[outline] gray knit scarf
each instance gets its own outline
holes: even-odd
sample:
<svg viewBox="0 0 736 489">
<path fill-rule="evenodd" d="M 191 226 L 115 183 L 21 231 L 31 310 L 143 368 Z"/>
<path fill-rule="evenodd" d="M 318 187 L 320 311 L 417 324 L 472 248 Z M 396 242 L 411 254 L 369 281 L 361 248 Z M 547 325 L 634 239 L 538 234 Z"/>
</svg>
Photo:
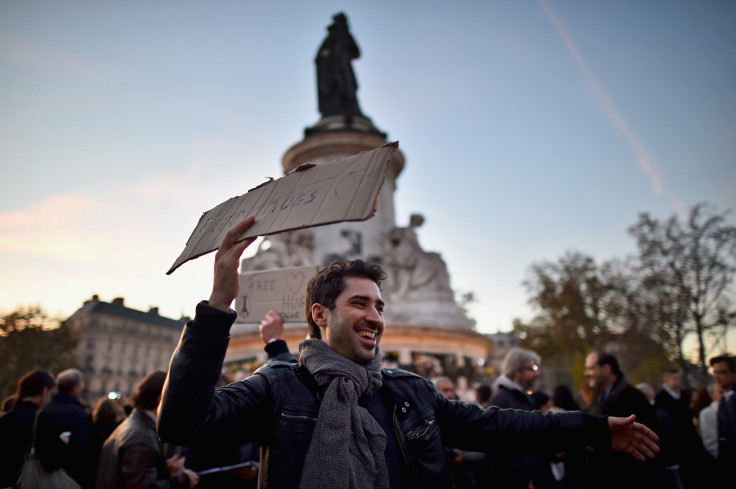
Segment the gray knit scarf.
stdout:
<svg viewBox="0 0 736 489">
<path fill-rule="evenodd" d="M 375 357 L 368 365 L 360 365 L 334 352 L 323 340 L 307 339 L 299 344 L 300 362 L 312 375 L 319 386 L 327 386 L 320 408 L 315 428 L 306 457 L 299 489 L 389 489 L 389 483 L 385 457 L 386 435 L 380 426 L 364 407 L 358 405 L 359 398 L 374 392 L 382 386 L 381 367 L 382 355 L 378 349 Z"/>
</svg>

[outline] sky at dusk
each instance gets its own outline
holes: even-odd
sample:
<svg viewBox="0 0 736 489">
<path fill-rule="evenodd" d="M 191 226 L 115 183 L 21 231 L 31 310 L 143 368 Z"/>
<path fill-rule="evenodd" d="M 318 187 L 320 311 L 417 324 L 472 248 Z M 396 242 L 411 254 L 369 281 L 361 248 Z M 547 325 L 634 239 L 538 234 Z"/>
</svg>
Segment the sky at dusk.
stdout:
<svg viewBox="0 0 736 489">
<path fill-rule="evenodd" d="M 534 313 L 523 285 L 531 264 L 577 249 L 601 260 L 633 254 L 636 243 L 626 232 L 642 211 L 663 219 L 707 200 L 719 211 L 736 210 L 736 2 L 728 1 L 428 1 L 138 1 L 120 2 L 3 0 L 0 9 L 0 312 L 38 303 L 50 314 L 66 318 L 95 293 L 104 301 L 125 296 L 127 306 L 144 310 L 156 305 L 165 316 L 193 315 L 196 302 L 210 295 L 213 254 L 187 263 L 170 276 L 165 275 L 204 211 L 281 173 L 281 159 L 286 150 L 303 139 L 303 129 L 318 121 L 314 57 L 334 14 L 344 11 L 363 56 L 352 63 L 359 83 L 358 97 L 363 112 L 400 147 L 407 160 L 395 193 L 396 225 L 406 226 L 413 212 L 426 216 L 418 235 L 423 249 L 440 253 L 447 264 L 454 290 L 474 292 L 478 300 L 469 310 L 483 333 L 509 330 L 513 318 L 530 319 Z"/>
</svg>

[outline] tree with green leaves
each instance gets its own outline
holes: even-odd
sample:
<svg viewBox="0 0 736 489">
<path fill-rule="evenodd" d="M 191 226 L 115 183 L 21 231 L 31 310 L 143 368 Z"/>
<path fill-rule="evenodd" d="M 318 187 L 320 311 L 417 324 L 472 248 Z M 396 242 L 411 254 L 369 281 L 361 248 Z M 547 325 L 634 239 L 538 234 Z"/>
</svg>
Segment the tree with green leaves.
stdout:
<svg viewBox="0 0 736 489">
<path fill-rule="evenodd" d="M 713 348 L 709 347 L 708 340 L 714 341 L 716 347 L 719 340 L 724 342 L 725 336 L 736 320 L 736 309 L 733 302 L 734 292 L 734 275 L 736 271 L 736 227 L 726 222 L 727 213 L 720 213 L 701 202 L 693 207 L 685 219 L 675 215 L 664 221 L 655 218 L 646 213 L 640 214 L 638 222 L 629 228 L 630 234 L 636 238 L 638 249 L 638 270 L 642 287 L 641 305 L 662 341 L 674 351 L 681 365 L 685 364 L 683 346 L 686 338 L 694 334 L 698 347 L 698 362 L 703 374 L 707 372 L 706 356 Z"/>
<path fill-rule="evenodd" d="M 0 357 L 2 364 L 0 371 L 0 394 L 3 398 L 14 392 L 18 381 L 24 374 L 34 369 L 45 369 L 52 373 L 56 373 L 64 369 L 79 366 L 74 354 L 78 339 L 76 333 L 58 319 L 51 318 L 37 305 L 27 307 L 20 307 L 13 311 L 0 317 Z"/>
<path fill-rule="evenodd" d="M 598 262 L 592 257 L 579 251 L 569 251 L 554 262 L 542 262 L 531 265 L 529 278 L 523 283 L 531 295 L 529 301 L 538 313 L 529 323 L 514 320 L 514 332 L 522 338 L 522 345 L 539 353 L 545 360 L 545 365 L 553 369 L 557 380 L 578 385 L 582 382 L 584 358 L 592 349 L 612 349 L 627 368 L 632 380 L 650 382 L 657 379 L 666 360 L 663 348 L 655 338 L 649 322 L 642 319 L 638 297 L 638 286 L 629 264 L 616 260 Z"/>
</svg>

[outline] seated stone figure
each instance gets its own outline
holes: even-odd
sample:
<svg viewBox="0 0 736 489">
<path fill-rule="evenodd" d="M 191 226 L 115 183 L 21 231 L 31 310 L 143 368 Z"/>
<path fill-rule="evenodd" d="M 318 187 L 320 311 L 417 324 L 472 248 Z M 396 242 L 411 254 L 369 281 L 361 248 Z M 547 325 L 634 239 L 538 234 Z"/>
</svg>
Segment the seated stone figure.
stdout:
<svg viewBox="0 0 736 489">
<path fill-rule="evenodd" d="M 423 216 L 419 214 L 412 214 L 409 227 L 396 227 L 390 230 L 387 237 L 387 248 L 384 258 L 384 265 L 388 272 L 390 288 L 396 298 L 410 300 L 414 297 L 433 300 L 453 300 L 453 294 L 451 290 L 446 265 L 438 253 L 424 251 L 419 244 L 416 231 L 424 222 Z"/>
</svg>

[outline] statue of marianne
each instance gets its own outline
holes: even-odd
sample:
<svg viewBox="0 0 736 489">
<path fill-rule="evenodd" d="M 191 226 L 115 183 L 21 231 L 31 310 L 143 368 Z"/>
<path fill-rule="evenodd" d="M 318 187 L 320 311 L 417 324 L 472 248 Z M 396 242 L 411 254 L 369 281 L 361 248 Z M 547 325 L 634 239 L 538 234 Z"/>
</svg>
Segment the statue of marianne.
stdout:
<svg viewBox="0 0 736 489">
<path fill-rule="evenodd" d="M 342 115 L 349 118 L 363 115 L 359 107 L 356 93 L 358 86 L 351 64 L 351 60 L 359 58 L 360 54 L 359 48 L 349 31 L 347 18 L 344 13 L 338 13 L 333 18 L 333 22 L 328 28 L 328 34 L 319 49 L 315 60 L 316 66 L 319 110 L 323 117 Z"/>
</svg>

